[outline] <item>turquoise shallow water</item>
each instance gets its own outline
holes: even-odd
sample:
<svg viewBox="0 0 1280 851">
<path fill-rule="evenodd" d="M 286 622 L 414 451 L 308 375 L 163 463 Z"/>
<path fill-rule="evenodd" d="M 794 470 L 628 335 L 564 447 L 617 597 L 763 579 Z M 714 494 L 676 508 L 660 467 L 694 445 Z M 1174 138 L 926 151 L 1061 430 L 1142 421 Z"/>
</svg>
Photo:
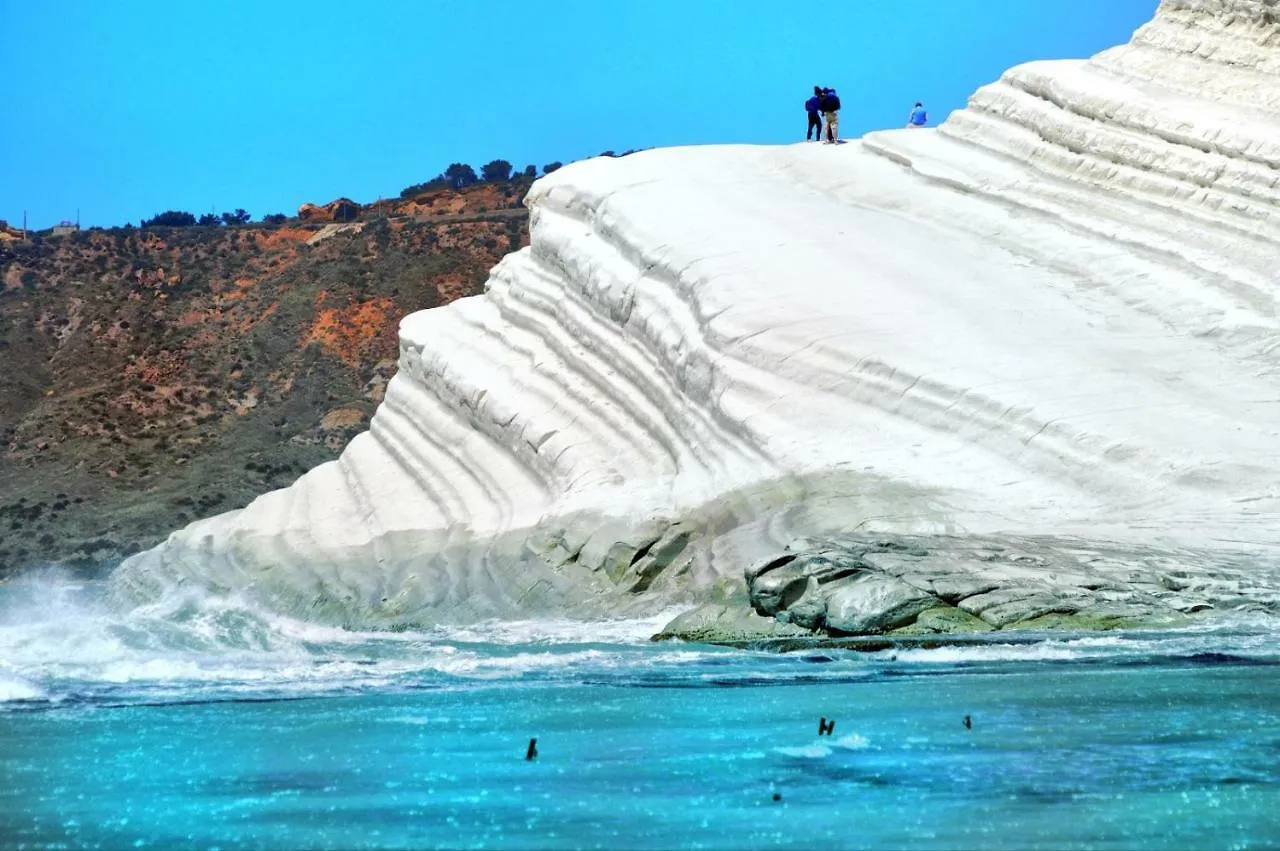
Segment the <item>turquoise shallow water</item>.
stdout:
<svg viewBox="0 0 1280 851">
<path fill-rule="evenodd" d="M 395 635 L 341 633 L 254 614 L 227 601 L 191 600 L 121 618 L 98 609 L 88 588 L 8 587 L 0 595 L 0 841 L 4 847 L 521 848 L 1263 848 L 1280 846 L 1280 653 L 1274 624 L 1255 620 L 1182 633 L 1055 638 L 1040 644 L 890 652 L 771 655 L 644 641 L 660 620 L 600 625 L 536 622 Z M 819 716 L 836 719 L 834 736 L 817 736 Z M 538 737 L 539 758 L 523 759 L 531 736 Z"/>
</svg>

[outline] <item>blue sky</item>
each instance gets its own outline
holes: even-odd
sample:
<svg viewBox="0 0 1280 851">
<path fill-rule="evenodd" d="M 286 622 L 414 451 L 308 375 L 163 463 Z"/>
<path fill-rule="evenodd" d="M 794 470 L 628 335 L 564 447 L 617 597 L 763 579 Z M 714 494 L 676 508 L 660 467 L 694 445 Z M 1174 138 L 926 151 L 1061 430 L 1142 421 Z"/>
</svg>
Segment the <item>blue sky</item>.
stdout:
<svg viewBox="0 0 1280 851">
<path fill-rule="evenodd" d="M 783 143 L 803 137 L 803 100 L 814 84 L 835 85 L 842 97 L 841 131 L 845 136 L 903 123 L 913 101 L 924 100 L 934 120 L 963 105 L 968 94 L 1012 64 L 1038 58 L 1082 57 L 1123 41 L 1153 14 L 1158 0 L 776 0 L 370 0 L 116 0 L 0 1 L 0 218 L 43 228 L 79 213 L 85 226 L 123 224 L 168 209 L 293 213 L 302 201 L 322 203 L 342 194 L 365 203 L 428 179 L 456 160 L 479 166 L 499 156 L 520 166 L 581 158 L 609 149 L 723 142 Z"/>
</svg>

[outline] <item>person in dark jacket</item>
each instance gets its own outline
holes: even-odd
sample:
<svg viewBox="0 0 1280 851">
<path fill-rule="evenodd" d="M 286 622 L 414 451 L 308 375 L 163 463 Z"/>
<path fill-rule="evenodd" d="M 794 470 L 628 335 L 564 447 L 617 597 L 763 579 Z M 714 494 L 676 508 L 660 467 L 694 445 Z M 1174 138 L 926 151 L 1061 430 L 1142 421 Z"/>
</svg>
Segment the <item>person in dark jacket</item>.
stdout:
<svg viewBox="0 0 1280 851">
<path fill-rule="evenodd" d="M 835 144 L 839 141 L 838 128 L 838 113 L 841 107 L 839 98 L 834 88 L 823 88 L 821 92 L 820 105 L 826 123 L 827 143 Z"/>
<path fill-rule="evenodd" d="M 814 86 L 813 95 L 806 101 L 805 106 L 808 117 L 808 125 L 806 133 L 806 140 L 821 141 L 822 135 L 822 120 L 820 114 L 820 107 L 822 91 L 819 86 Z"/>
</svg>

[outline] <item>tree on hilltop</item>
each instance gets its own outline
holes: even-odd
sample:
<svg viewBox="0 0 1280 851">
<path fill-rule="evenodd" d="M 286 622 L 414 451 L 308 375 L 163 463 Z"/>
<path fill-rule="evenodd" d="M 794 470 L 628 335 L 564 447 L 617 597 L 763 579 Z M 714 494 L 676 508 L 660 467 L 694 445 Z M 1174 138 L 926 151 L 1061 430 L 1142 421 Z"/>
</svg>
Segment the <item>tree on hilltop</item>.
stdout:
<svg viewBox="0 0 1280 851">
<path fill-rule="evenodd" d="M 478 178 L 473 168 L 469 165 L 461 163 L 454 163 L 449 166 L 442 175 L 453 189 L 459 189 L 478 182 Z"/>
<path fill-rule="evenodd" d="M 140 223 L 141 227 L 185 227 L 197 225 L 197 218 L 189 212 L 177 211 L 167 211 L 156 215 L 150 219 L 143 219 Z"/>
<path fill-rule="evenodd" d="M 482 166 L 481 174 L 484 181 L 492 183 L 506 182 L 510 181 L 513 169 L 512 163 L 502 159 L 496 159 Z"/>
<path fill-rule="evenodd" d="M 205 213 L 200 216 L 197 222 L 198 226 L 209 227 L 217 227 L 221 225 L 221 219 L 216 215 L 212 213 Z"/>
<path fill-rule="evenodd" d="M 534 179 L 537 175 L 537 168 L 533 165 L 527 165 L 523 171 L 522 176 L 527 179 Z"/>
<path fill-rule="evenodd" d="M 401 199 L 409 199 L 426 192 L 450 187 L 453 183 L 443 173 L 426 182 L 410 185 L 401 190 L 400 195 Z"/>
<path fill-rule="evenodd" d="M 262 221 L 264 224 L 271 225 L 277 225 L 284 224 L 287 220 L 287 216 L 282 213 L 276 213 L 274 214 L 267 214 L 263 216 Z"/>
<path fill-rule="evenodd" d="M 238 208 L 233 212 L 227 213 L 223 213 L 221 218 L 224 224 L 229 226 L 247 224 L 251 219 L 251 215 L 242 208 Z"/>
<path fill-rule="evenodd" d="M 554 161 L 547 164 L 542 167 L 542 171 L 544 176 L 560 169 L 564 164 L 558 161 Z"/>
</svg>

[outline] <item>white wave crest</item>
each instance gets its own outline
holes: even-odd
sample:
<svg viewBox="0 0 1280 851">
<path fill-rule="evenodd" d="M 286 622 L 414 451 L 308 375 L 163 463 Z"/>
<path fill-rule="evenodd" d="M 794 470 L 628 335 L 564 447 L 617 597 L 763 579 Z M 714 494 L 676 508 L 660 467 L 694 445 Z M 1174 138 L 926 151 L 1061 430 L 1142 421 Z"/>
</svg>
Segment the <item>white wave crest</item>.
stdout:
<svg viewBox="0 0 1280 851">
<path fill-rule="evenodd" d="M 869 740 L 857 733 L 845 735 L 835 740 L 832 744 L 835 747 L 847 750 L 861 750 L 869 747 Z"/>
<path fill-rule="evenodd" d="M 830 747 L 824 745 L 812 744 L 812 745 L 793 747 L 780 747 L 774 748 L 775 752 L 788 757 L 799 759 L 821 759 L 831 755 L 832 751 Z"/>
<path fill-rule="evenodd" d="M 39 699 L 46 696 L 44 691 L 22 680 L 0 677 L 0 702 L 6 702 Z"/>
<path fill-rule="evenodd" d="M 629 621 L 574 622 L 569 620 L 494 622 L 459 628 L 441 626 L 402 632 L 351 631 L 309 623 L 257 608 L 234 595 L 213 595 L 197 589 L 183 591 L 126 612 L 115 611 L 103 602 L 100 587 L 68 581 L 55 573 L 27 577 L 0 590 L 0 670 L 15 678 L 0 680 L 0 695 L 11 701 L 43 694 L 42 686 L 71 694 L 127 684 L 151 694 L 201 690 L 204 686 L 233 694 L 260 691 L 303 693 L 385 686 L 405 678 L 458 678 L 478 680 L 624 671 L 634 664 L 634 657 L 643 647 L 647 664 L 681 665 L 721 651 L 652 647 L 647 640 L 671 614 Z"/>
</svg>

